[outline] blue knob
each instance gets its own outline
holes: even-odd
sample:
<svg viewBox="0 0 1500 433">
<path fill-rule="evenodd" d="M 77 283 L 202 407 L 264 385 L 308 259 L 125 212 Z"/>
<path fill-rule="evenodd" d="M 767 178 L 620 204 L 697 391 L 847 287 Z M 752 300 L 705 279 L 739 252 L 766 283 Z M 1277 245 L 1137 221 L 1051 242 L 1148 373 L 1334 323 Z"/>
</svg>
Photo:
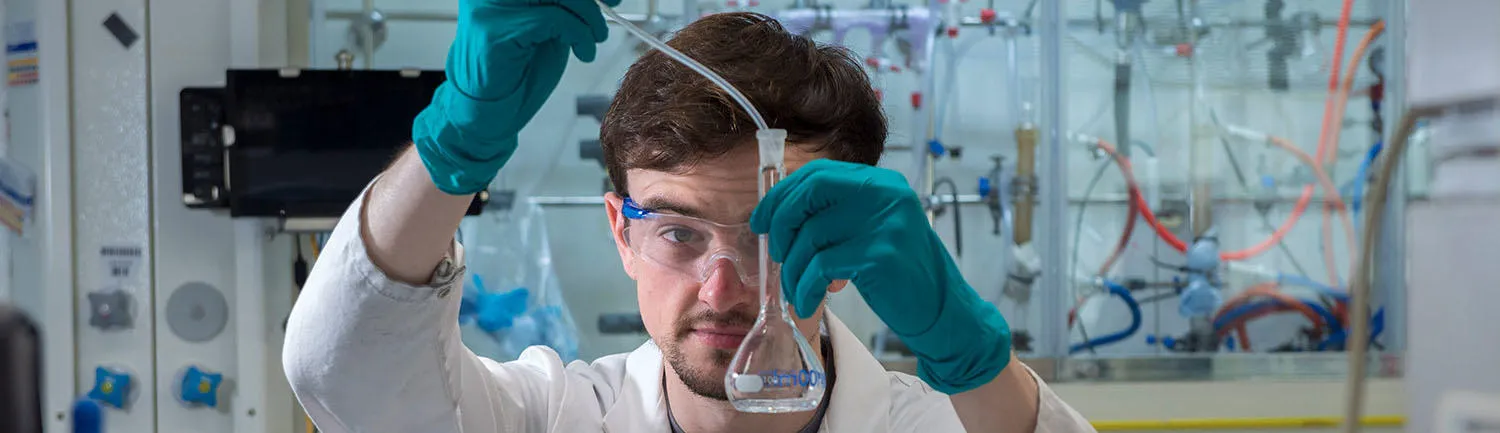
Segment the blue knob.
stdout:
<svg viewBox="0 0 1500 433">
<path fill-rule="evenodd" d="M 933 155 L 937 157 L 942 157 L 945 153 L 945 148 L 940 141 L 936 140 L 932 140 L 928 142 L 929 152 Z"/>
<path fill-rule="evenodd" d="M 1149 334 L 1145 336 L 1146 340 L 1147 345 L 1156 345 L 1158 340 L 1156 336 L 1153 334 Z"/>
<path fill-rule="evenodd" d="M 217 394 L 223 379 L 223 374 L 205 372 L 194 366 L 190 366 L 184 375 L 181 385 L 181 399 L 191 405 L 200 405 L 212 408 L 217 406 L 218 399 Z"/>
<path fill-rule="evenodd" d="M 1235 345 L 1235 341 L 1234 337 L 1230 336 L 1224 340 L 1226 351 L 1234 351 Z"/>
<path fill-rule="evenodd" d="M 991 180 L 987 177 L 979 177 L 978 182 L 978 194 L 983 197 L 988 197 L 992 189 Z"/>
<path fill-rule="evenodd" d="M 87 397 L 109 405 L 117 409 L 123 409 L 131 391 L 132 379 L 130 374 L 96 366 L 96 375 L 94 387 L 88 392 Z"/>
<path fill-rule="evenodd" d="M 1166 348 L 1171 349 L 1175 347 L 1175 338 L 1168 336 L 1163 338 L 1162 343 Z"/>
<path fill-rule="evenodd" d="M 103 415 L 102 409 L 92 397 L 79 400 L 75 402 L 72 408 L 72 433 L 102 433 Z"/>
</svg>

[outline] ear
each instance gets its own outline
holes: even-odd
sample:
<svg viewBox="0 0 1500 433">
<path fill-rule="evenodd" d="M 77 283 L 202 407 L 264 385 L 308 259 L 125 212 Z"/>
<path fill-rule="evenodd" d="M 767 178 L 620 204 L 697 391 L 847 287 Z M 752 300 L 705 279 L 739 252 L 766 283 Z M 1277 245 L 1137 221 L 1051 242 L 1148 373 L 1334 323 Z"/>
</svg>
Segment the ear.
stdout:
<svg viewBox="0 0 1500 433">
<path fill-rule="evenodd" d="M 606 211 L 612 233 L 623 268 L 627 275 L 634 280 L 636 278 L 633 269 L 634 257 L 625 238 L 626 219 L 621 211 L 623 207 L 623 198 L 614 192 L 609 192 L 604 195 Z"/>
<path fill-rule="evenodd" d="M 850 280 L 834 280 L 827 289 L 827 293 L 831 294 L 841 292 L 848 284 Z"/>
</svg>

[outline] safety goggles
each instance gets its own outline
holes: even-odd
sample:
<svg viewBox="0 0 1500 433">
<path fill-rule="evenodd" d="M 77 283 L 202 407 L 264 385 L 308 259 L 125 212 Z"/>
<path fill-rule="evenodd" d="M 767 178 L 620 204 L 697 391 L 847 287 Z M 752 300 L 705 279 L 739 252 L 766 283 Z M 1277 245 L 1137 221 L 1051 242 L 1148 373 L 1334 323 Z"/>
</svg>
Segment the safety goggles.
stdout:
<svg viewBox="0 0 1500 433">
<path fill-rule="evenodd" d="M 642 208 L 629 198 L 625 198 L 621 212 L 627 220 L 623 234 L 628 246 L 636 255 L 652 263 L 697 279 L 701 282 L 708 280 L 721 260 L 730 263 L 745 284 L 757 284 L 759 270 L 757 237 L 749 228 L 748 223 L 726 225 L 698 218 L 674 214 L 666 214 Z"/>
</svg>

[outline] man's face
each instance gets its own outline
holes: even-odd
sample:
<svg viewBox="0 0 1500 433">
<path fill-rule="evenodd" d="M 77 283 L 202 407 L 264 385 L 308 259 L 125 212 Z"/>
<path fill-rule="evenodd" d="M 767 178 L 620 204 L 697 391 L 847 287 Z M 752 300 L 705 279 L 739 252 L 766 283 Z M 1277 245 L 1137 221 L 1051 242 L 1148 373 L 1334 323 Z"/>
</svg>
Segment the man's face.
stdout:
<svg viewBox="0 0 1500 433">
<path fill-rule="evenodd" d="M 698 395 L 722 400 L 726 399 L 723 378 L 738 346 L 754 323 L 759 309 L 758 285 L 742 281 L 740 274 L 755 275 L 758 269 L 738 269 L 733 260 L 717 257 L 701 262 L 703 272 L 688 272 L 670 267 L 636 253 L 628 245 L 626 228 L 635 223 L 621 214 L 624 198 L 612 193 L 606 195 L 607 209 L 618 250 L 627 274 L 637 282 L 638 304 L 647 330 L 671 367 L 687 386 Z M 704 161 L 680 173 L 629 169 L 627 177 L 630 198 L 641 208 L 659 213 L 692 216 L 723 225 L 743 224 L 747 222 L 758 201 L 757 167 L 759 163 L 756 145 L 752 141 L 721 157 Z M 818 156 L 789 144 L 786 150 L 786 168 L 792 171 Z M 820 308 L 811 318 L 795 320 L 800 330 L 813 342 L 824 310 Z M 828 288 L 830 293 L 840 290 L 845 282 L 836 282 Z M 753 247 L 739 254 L 752 256 L 757 253 Z"/>
</svg>

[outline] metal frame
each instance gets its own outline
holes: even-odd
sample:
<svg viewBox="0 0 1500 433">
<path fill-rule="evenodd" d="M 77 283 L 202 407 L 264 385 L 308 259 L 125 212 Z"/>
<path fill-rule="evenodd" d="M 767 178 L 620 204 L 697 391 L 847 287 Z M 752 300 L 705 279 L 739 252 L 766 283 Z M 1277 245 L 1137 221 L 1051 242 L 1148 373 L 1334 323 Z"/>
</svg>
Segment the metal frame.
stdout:
<svg viewBox="0 0 1500 433">
<path fill-rule="evenodd" d="M 236 398 L 234 402 L 233 425 L 235 433 L 270 433 L 284 430 L 269 422 L 258 412 L 279 413 L 293 404 L 293 397 L 285 387 L 272 387 L 271 381 L 284 381 L 284 376 L 271 373 L 280 371 L 280 350 L 268 348 L 268 341 L 280 343 L 281 339 L 272 339 L 269 334 L 267 298 L 273 291 L 267 290 L 265 256 L 268 242 L 265 219 L 238 219 L 233 221 L 233 247 L 235 252 L 233 310 L 236 333 Z M 260 15 L 258 2 L 228 1 L 231 20 L 230 68 L 260 68 Z M 316 15 L 319 0 L 313 0 Z"/>
<path fill-rule="evenodd" d="M 1069 191 L 1067 184 L 1067 155 L 1063 141 L 1066 132 L 1064 126 L 1065 100 L 1067 80 L 1063 78 L 1066 66 L 1063 50 L 1063 38 L 1067 25 L 1066 12 L 1062 1 L 1042 1 L 1040 12 L 1041 89 L 1039 95 L 1042 153 L 1042 165 L 1039 189 L 1061 192 Z M 1062 289 L 1071 283 L 1066 245 L 1067 239 L 1066 225 L 1068 209 L 1064 200 L 1043 200 L 1040 218 L 1043 222 L 1039 249 L 1043 268 L 1040 279 L 1041 307 L 1043 313 L 1064 314 L 1068 308 L 1067 291 Z M 1070 336 L 1063 320 L 1043 320 L 1038 340 L 1037 353 L 1046 356 L 1061 356 L 1066 354 Z"/>
<path fill-rule="evenodd" d="M 50 431 L 69 431 L 71 427 L 68 418 L 74 397 L 71 392 L 64 393 L 57 390 L 77 390 L 75 317 L 73 264 L 72 177 L 72 86 L 69 2 L 37 0 L 37 43 L 53 52 L 39 54 L 42 131 L 45 163 L 39 173 L 38 196 L 54 199 L 38 201 L 35 213 L 41 233 L 37 242 L 43 252 L 44 278 L 44 312 L 41 320 L 47 343 L 44 350 L 46 400 L 44 406 Z"/>
<path fill-rule="evenodd" d="M 1389 343 L 1386 350 L 1400 352 L 1405 350 L 1407 333 L 1406 270 L 1406 233 L 1407 211 L 1411 197 L 1408 167 L 1424 159 L 1407 157 L 1393 180 L 1394 194 L 1388 199 L 1387 214 L 1379 243 L 1383 247 L 1376 251 L 1376 263 L 1399 263 L 1403 266 L 1378 266 L 1372 288 L 1379 301 L 1385 306 L 1387 314 L 1386 323 L 1403 325 L 1389 327 Z M 1399 126 L 1401 116 L 1406 110 L 1406 50 L 1404 45 L 1393 42 L 1387 42 L 1385 71 L 1387 84 L 1385 91 L 1386 98 L 1381 109 L 1385 121 L 1382 141 L 1389 143 Z M 1406 15 L 1407 0 L 1386 0 L 1383 14 L 1387 19 L 1385 41 L 1406 41 L 1407 32 Z"/>
</svg>

